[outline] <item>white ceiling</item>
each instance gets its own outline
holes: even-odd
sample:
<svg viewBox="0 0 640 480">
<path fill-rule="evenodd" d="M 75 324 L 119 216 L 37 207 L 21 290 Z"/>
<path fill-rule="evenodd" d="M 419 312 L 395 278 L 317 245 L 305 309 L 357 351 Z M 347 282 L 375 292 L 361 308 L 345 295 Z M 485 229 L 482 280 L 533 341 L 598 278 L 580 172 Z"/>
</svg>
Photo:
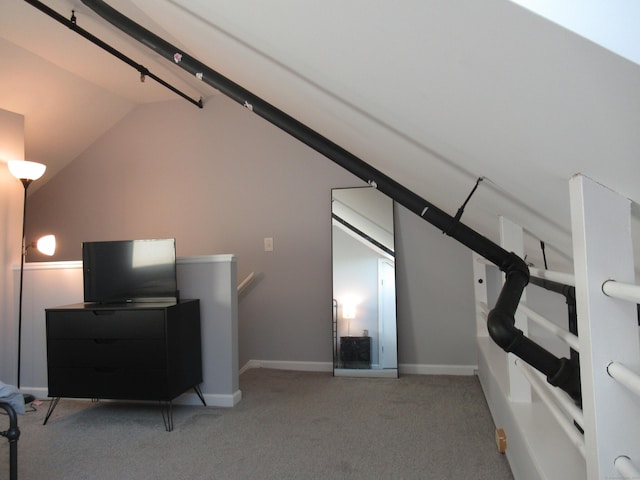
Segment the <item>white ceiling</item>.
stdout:
<svg viewBox="0 0 640 480">
<path fill-rule="evenodd" d="M 640 31 L 637 26 L 640 18 L 640 3 L 635 0 L 511 0 L 538 14 L 636 63 L 640 63 Z"/>
<path fill-rule="evenodd" d="M 466 209 L 462 221 L 498 242 L 498 215 L 505 215 L 528 230 L 528 257 L 540 267 L 539 240 L 545 240 L 550 267 L 565 264 L 571 253 L 568 178 L 580 172 L 639 203 L 640 153 L 640 66 L 506 0 L 406 0 L 398 3 L 379 0 L 326 0 L 321 2 L 201 0 L 109 0 L 110 5 L 220 73 L 334 141 L 453 216 L 480 176 L 485 177 Z M 2 11 L 0 18 L 0 108 L 25 115 L 26 158 L 48 164 L 48 180 L 138 104 L 176 98 L 175 94 L 149 79 L 141 83 L 139 73 L 22 0 L 0 0 Z M 74 9 L 79 25 L 194 98 L 208 97 L 219 93 L 105 23 L 78 0 L 47 0 L 43 2 L 68 19 Z"/>
</svg>

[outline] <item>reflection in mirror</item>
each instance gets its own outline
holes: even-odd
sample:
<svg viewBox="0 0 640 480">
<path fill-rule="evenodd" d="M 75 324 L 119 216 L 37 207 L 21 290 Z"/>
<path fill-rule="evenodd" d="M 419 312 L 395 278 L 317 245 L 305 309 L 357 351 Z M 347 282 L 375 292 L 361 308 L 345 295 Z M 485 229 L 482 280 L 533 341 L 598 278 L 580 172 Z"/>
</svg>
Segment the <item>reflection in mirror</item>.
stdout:
<svg viewBox="0 0 640 480">
<path fill-rule="evenodd" d="M 332 190 L 332 261 L 333 283 L 333 352 L 334 376 L 397 377 L 397 349 L 394 236 L 393 219 L 393 200 L 374 188 L 363 187 Z"/>
</svg>

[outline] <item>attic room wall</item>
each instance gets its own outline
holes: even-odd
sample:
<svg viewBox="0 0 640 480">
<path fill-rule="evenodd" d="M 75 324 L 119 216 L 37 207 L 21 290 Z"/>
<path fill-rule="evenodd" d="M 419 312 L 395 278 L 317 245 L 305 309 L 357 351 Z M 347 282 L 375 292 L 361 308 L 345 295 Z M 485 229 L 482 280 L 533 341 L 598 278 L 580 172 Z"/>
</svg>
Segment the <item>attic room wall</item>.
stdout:
<svg viewBox="0 0 640 480">
<path fill-rule="evenodd" d="M 397 268 L 396 277 L 398 318 L 411 320 L 398 323 L 398 347 L 400 363 L 413 363 L 419 365 L 476 365 L 476 336 L 474 290 L 471 251 L 432 226 L 407 209 L 401 208 L 397 212 L 395 239 Z M 412 362 L 404 362 L 402 358 L 411 358 Z"/>
<path fill-rule="evenodd" d="M 0 109 L 0 226 L 0 288 L 0 350 L 5 358 L 17 359 L 17 324 L 9 320 L 16 317 L 12 300 L 17 293 L 14 289 L 14 277 L 13 266 L 20 264 L 22 216 L 24 190 L 22 184 L 11 175 L 6 165 L 7 160 L 19 160 L 24 159 L 24 116 Z M 15 361 L 0 361 L 0 381 L 14 384 L 16 371 L 9 371 L 9 367 L 15 366 Z"/>
<path fill-rule="evenodd" d="M 330 202 L 331 188 L 361 186 L 362 181 L 222 95 L 208 99 L 202 111 L 181 100 L 138 107 L 48 183 L 32 195 L 28 228 L 31 237 L 47 231 L 59 236 L 59 252 L 53 260 L 80 260 L 82 241 L 133 238 L 176 237 L 178 256 L 237 253 L 239 280 L 254 271 L 258 279 L 239 301 L 240 366 L 252 359 L 303 362 L 331 362 L 331 235 Z M 412 293 L 399 295 L 399 335 L 420 333 L 430 340 L 410 339 L 411 348 L 398 350 L 400 364 L 475 364 L 475 334 L 470 254 L 463 247 L 438 248 L 441 234 L 409 212 L 400 207 L 399 227 L 408 249 L 398 267 Z M 454 268 L 431 273 L 450 286 L 447 292 L 432 296 L 433 304 L 424 302 L 424 290 L 434 283 L 424 281 L 428 274 L 412 265 L 420 255 L 419 265 L 430 267 L 430 258 L 444 260 L 452 254 L 459 259 Z M 274 237 L 274 252 L 263 252 L 263 237 Z M 453 313 L 442 314 L 454 303 Z M 432 324 L 431 310 L 439 314 Z M 463 334 L 451 343 L 454 332 Z"/>
</svg>

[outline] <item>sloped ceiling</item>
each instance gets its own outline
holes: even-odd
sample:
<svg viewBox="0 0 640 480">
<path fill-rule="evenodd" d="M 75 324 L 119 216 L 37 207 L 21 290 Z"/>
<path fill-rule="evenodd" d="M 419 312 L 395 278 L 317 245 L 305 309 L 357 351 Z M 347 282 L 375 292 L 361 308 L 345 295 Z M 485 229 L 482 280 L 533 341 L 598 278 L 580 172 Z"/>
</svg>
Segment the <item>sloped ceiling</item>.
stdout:
<svg viewBox="0 0 640 480">
<path fill-rule="evenodd" d="M 485 177 L 466 209 L 463 221 L 497 242 L 499 214 L 527 228 L 527 257 L 541 267 L 539 241 L 544 240 L 555 269 L 567 267 L 571 250 L 568 179 L 580 172 L 639 203 L 640 103 L 640 66 L 506 0 L 427 0 L 396 2 L 354 0 L 241 2 L 202 0 L 117 0 L 110 5 L 194 57 L 334 141 L 441 208 L 454 215 L 479 177 Z M 21 0 L 0 0 L 0 54 L 4 61 L 0 74 L 0 108 L 25 115 L 27 158 L 47 163 L 49 179 L 137 104 L 175 98 L 175 94 L 148 79 L 142 84 L 136 71 Z M 74 9 L 78 24 L 196 99 L 220 94 L 103 22 L 78 0 L 49 0 L 44 3 L 68 19 Z"/>
</svg>

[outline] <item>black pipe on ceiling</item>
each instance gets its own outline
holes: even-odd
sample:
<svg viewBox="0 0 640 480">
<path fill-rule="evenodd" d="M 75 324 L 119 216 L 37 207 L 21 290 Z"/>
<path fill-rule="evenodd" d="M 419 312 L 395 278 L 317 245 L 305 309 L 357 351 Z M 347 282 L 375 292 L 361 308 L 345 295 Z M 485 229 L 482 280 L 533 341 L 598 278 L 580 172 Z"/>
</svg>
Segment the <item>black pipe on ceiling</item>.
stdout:
<svg viewBox="0 0 640 480">
<path fill-rule="evenodd" d="M 549 382 L 563 389 L 578 402 L 580 389 L 579 373 L 576 373 L 576 366 L 567 359 L 559 359 L 552 354 L 523 335 L 522 331 L 515 327 L 515 312 L 523 292 L 529 280 L 529 271 L 525 262 L 514 253 L 509 252 L 403 186 L 383 173 L 299 121 L 247 90 L 123 15 L 101 0 L 81 0 L 84 4 L 113 25 L 169 61 L 190 73 L 323 155 L 374 187 L 456 240 L 498 266 L 507 276 L 496 304 L 488 316 L 488 329 L 493 340 L 505 350 L 513 353 L 546 375 Z"/>
<path fill-rule="evenodd" d="M 332 212 L 332 219 L 334 220 L 353 233 L 368 243 L 374 246 L 388 255 L 395 258 L 395 252 L 377 240 L 355 226 L 354 225 L 338 215 Z"/>
<path fill-rule="evenodd" d="M 429 202 L 409 190 L 362 160 L 282 111 L 202 63 L 128 18 L 101 0 L 82 0 L 83 3 L 112 24 L 160 55 L 221 92 L 317 151 L 392 198 L 430 223 L 498 266 L 503 271 L 519 268 L 528 278 L 528 268 L 523 261 L 452 217 Z"/>
<path fill-rule="evenodd" d="M 189 96 L 151 72 L 147 68 L 131 59 L 127 56 L 92 34 L 77 25 L 74 13 L 70 19 L 67 19 L 46 5 L 36 0 L 25 0 L 25 1 L 47 15 L 66 26 L 83 37 L 132 67 L 139 72 L 141 81 L 148 77 L 152 79 L 200 108 L 203 108 L 202 99 L 196 100 Z"/>
</svg>

